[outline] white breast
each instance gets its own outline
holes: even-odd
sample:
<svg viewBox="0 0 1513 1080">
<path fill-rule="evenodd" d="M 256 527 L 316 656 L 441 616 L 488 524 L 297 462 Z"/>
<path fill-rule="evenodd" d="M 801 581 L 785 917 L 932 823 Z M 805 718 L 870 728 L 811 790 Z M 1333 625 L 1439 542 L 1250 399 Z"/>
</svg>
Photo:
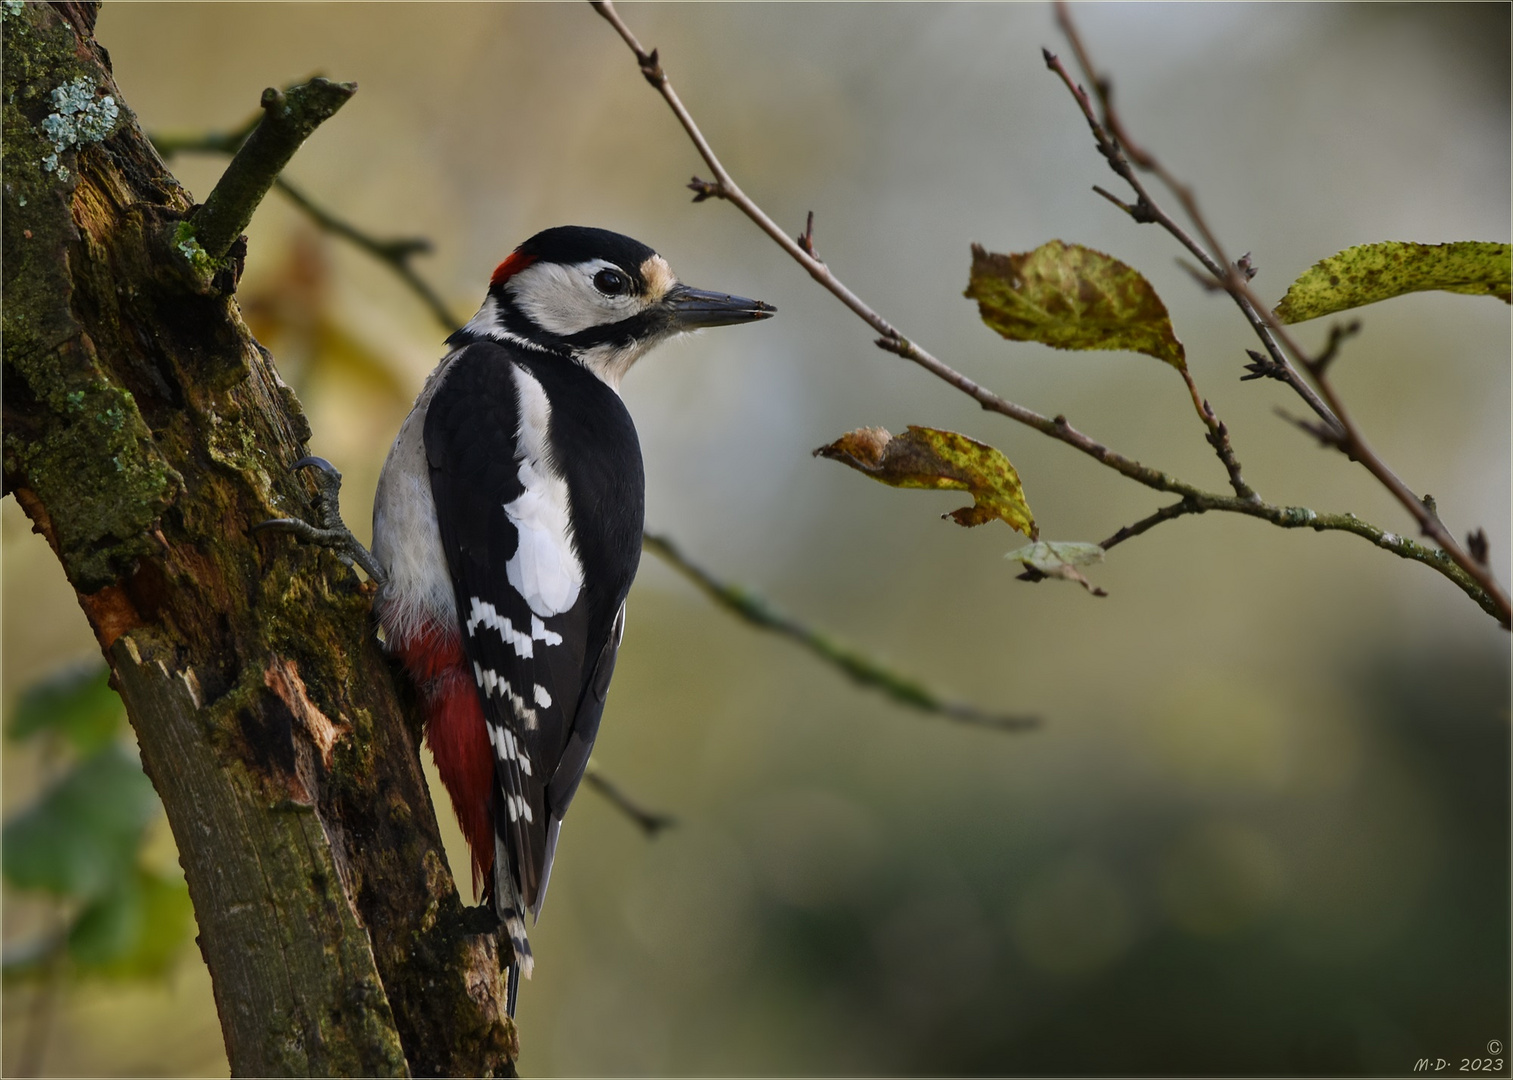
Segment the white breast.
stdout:
<svg viewBox="0 0 1513 1080">
<path fill-rule="evenodd" d="M 426 409 L 455 353 L 448 355 L 432 373 L 395 440 L 382 471 L 375 496 L 373 523 L 373 554 L 389 575 L 375 604 L 391 644 L 407 640 L 431 624 L 451 630 L 458 626 L 453 587 L 439 533 L 424 444 L 424 422 Z"/>
</svg>

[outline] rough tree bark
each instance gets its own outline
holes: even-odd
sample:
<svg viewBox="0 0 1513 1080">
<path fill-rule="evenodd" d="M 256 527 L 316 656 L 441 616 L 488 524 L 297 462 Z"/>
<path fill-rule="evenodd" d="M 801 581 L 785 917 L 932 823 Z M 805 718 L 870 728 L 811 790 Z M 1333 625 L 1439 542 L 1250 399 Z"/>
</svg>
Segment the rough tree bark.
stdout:
<svg viewBox="0 0 1513 1080">
<path fill-rule="evenodd" d="M 448 870 L 417 753 L 418 733 L 373 634 L 366 589 L 333 557 L 249 528 L 270 516 L 308 516 L 311 487 L 289 471 L 310 433 L 299 404 L 243 323 L 233 297 L 241 255 L 215 261 L 193 243 L 192 203 L 144 136 L 113 83 L 107 52 L 93 40 L 94 5 L 3 0 L 4 483 L 59 557 L 109 663 L 180 849 L 234 1073 L 270 1075 L 422 1075 L 511 1073 L 515 1047 L 491 918 L 462 904 Z"/>
</svg>

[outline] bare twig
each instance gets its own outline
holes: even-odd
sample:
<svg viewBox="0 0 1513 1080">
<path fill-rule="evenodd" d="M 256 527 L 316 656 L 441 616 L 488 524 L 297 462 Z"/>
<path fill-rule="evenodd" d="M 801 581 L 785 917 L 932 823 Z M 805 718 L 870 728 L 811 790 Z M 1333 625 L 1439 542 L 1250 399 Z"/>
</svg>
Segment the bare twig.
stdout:
<svg viewBox="0 0 1513 1080">
<path fill-rule="evenodd" d="M 432 251 L 431 240 L 421 237 L 377 238 L 331 212 L 280 175 L 273 182 L 274 187 L 282 192 L 322 230 L 347 241 L 389 267 L 427 307 L 439 325 L 449 333 L 464 322 L 451 312 L 432 287 L 417 272 L 411 262 L 414 256 Z M 235 154 L 257 125 L 259 117 L 255 116 L 246 125 L 232 132 L 195 134 L 153 134 L 149 138 L 165 158 L 187 152 L 205 152 Z"/>
<path fill-rule="evenodd" d="M 1184 367 L 1179 369 L 1198 413 L 1208 430 L 1206 438 L 1226 469 L 1233 489 L 1240 498 L 1259 502 L 1260 498 L 1243 478 L 1240 464 L 1230 442 L 1227 425 L 1220 420 L 1207 399 L 1202 397 L 1189 370 Z"/>
<path fill-rule="evenodd" d="M 1064 442 L 1144 486 L 1178 495 L 1197 509 L 1186 512 L 1226 511 L 1256 517 L 1280 526 L 1347 531 L 1399 556 L 1421 562 L 1449 578 L 1488 613 L 1507 623 L 1497 595 L 1450 557 L 1345 514 L 1318 514 L 1307 508 L 1278 506 L 1240 495 L 1224 496 L 1208 492 L 1118 453 L 1072 427 L 1063 415 L 1050 419 L 993 393 L 913 343 L 855 294 L 793 237 L 784 232 L 730 177 L 670 83 L 655 50 L 647 52 L 620 17 L 611 0 L 589 0 L 597 12 L 611 24 L 635 56 L 644 78 L 660 93 L 713 174 L 715 181 L 693 180 L 696 201 L 718 197 L 734 204 L 820 284 L 878 333 L 877 347 L 909 360 L 976 400 L 983 407 Z M 1247 255 L 1238 269 L 1222 266 L 1176 222 L 1152 203 L 1118 146 L 1100 125 L 1085 92 L 1073 82 L 1060 61 L 1047 51 L 1046 64 L 1058 72 L 1080 103 L 1102 151 L 1119 174 L 1134 186 L 1141 199 L 1134 205 L 1125 204 L 1107 192 L 1099 191 L 1139 221 L 1157 221 L 1177 238 L 1229 292 L 1229 279 L 1245 282 L 1255 272 Z M 1287 381 L 1330 428 L 1343 430 L 1331 410 L 1290 363 L 1272 334 L 1272 327 L 1250 299 L 1236 295 L 1236 301 L 1268 351 L 1266 375 Z"/>
<path fill-rule="evenodd" d="M 797 238 L 800 245 L 809 256 L 817 258 L 814 242 L 814 213 L 811 209 L 807 215 L 805 231 Z"/>
<path fill-rule="evenodd" d="M 987 712 L 974 706 L 946 699 L 922 683 L 896 672 L 879 661 L 838 642 L 831 637 L 802 624 L 745 589 L 721 581 L 687 558 L 668 538 L 648 533 L 643 536 L 643 549 L 652 552 L 694 584 L 717 603 L 750 624 L 784 635 L 838 668 L 860 684 L 877 688 L 893 699 L 920 710 L 970 724 L 1008 730 L 1022 730 L 1038 726 L 1037 718 Z"/>
<path fill-rule="evenodd" d="M 584 781 L 592 788 L 633 821 L 648 838 L 654 838 L 662 831 L 677 824 L 676 818 L 667 814 L 646 809 L 603 774 L 596 762 L 591 757 L 584 774 Z"/>
<path fill-rule="evenodd" d="M 1335 416 L 1341 429 L 1337 447 L 1352 460 L 1360 462 L 1413 516 L 1424 535 L 1431 539 L 1488 594 L 1496 608 L 1494 615 L 1505 629 L 1513 627 L 1513 603 L 1497 581 L 1489 564 L 1476 558 L 1458 543 L 1455 537 L 1440 519 L 1386 463 L 1370 446 L 1346 410 L 1326 371 L 1340 339 L 1354 331 L 1349 327 L 1332 331 L 1330 343 L 1318 358 L 1310 360 L 1279 319 L 1255 298 L 1246 282 L 1234 281 L 1231 286 L 1259 309 L 1283 346 L 1293 355 L 1301 358 Z"/>
<path fill-rule="evenodd" d="M 437 322 L 449 333 L 464 322 L 452 313 L 430 285 L 416 272 L 411 262 L 414 255 L 429 253 L 433 248 L 427 238 L 401 238 L 378 240 L 313 203 L 305 194 L 281 177 L 276 185 L 322 229 L 347 240 L 389 266 L 428 308 Z"/>
<path fill-rule="evenodd" d="M 1361 331 L 1361 324 L 1359 320 L 1353 320 L 1348 323 L 1331 325 L 1328 340 L 1323 350 L 1311 359 L 1305 358 L 1304 362 L 1309 371 L 1317 378 L 1322 376 L 1336 357 L 1343 342 Z"/>
<path fill-rule="evenodd" d="M 1135 221 L 1158 223 L 1194 255 L 1235 300 L 1270 354 L 1271 364 L 1260 370 L 1252 363 L 1250 378 L 1265 375 L 1286 380 L 1324 421 L 1324 426 L 1304 425 L 1313 433 L 1363 465 L 1413 515 L 1424 535 L 1432 539 L 1483 590 L 1492 603 L 1492 613 L 1506 629 L 1513 625 L 1513 603 L 1494 578 L 1490 567 L 1465 550 L 1440 520 L 1370 446 L 1349 416 L 1326 374 L 1342 341 L 1358 330 L 1358 323 L 1334 328 L 1325 349 L 1313 357 L 1300 347 L 1285 326 L 1249 286 L 1255 272 L 1248 253 L 1236 264 L 1230 264 L 1199 210 L 1189 188 L 1179 183 L 1147 151 L 1134 147 L 1112 107 L 1110 82 L 1097 74 L 1082 45 L 1065 3 L 1057 0 L 1057 20 L 1072 45 L 1086 77 L 1099 94 L 1104 113 L 1100 121 L 1085 90 L 1074 83 L 1062 62 L 1046 49 L 1045 62 L 1065 83 L 1087 119 L 1100 151 L 1112 169 L 1136 190 L 1137 202 L 1126 210 Z M 1207 251 L 1153 201 L 1131 167 L 1131 159 L 1156 175 L 1173 191 L 1208 245 Z M 1287 358 L 1289 354 L 1300 362 L 1317 385 L 1317 392 L 1307 385 Z"/>
<path fill-rule="evenodd" d="M 1209 230 L 1190 187 L 1180 182 L 1149 153 L 1131 139 L 1113 103 L 1113 89 L 1111 79 L 1095 71 L 1072 20 L 1065 0 L 1056 0 L 1055 8 L 1057 24 L 1069 41 L 1085 78 L 1092 86 L 1098 97 L 1104 125 L 1123 150 L 1128 160 L 1141 169 L 1152 172 L 1171 190 L 1202 235 L 1204 242 L 1220 264 L 1228 264 L 1217 239 Z"/>
<path fill-rule="evenodd" d="M 1322 447 L 1340 448 L 1344 437 L 1342 433 L 1335 429 L 1326 426 L 1320 421 L 1295 416 L 1279 406 L 1273 410 L 1277 416 L 1302 431 L 1314 437 Z"/>
<path fill-rule="evenodd" d="M 1118 141 L 1111 137 L 1096 113 L 1087 92 L 1074 81 L 1060 59 L 1048 50 L 1042 50 L 1047 67 L 1058 74 L 1078 104 L 1094 136 L 1097 147 L 1115 173 L 1131 185 L 1138 197 L 1135 204 L 1129 206 L 1100 188 L 1093 189 L 1123 209 L 1138 223 L 1157 223 L 1181 243 L 1227 291 L 1232 270 L 1216 244 L 1212 254 L 1154 201 L 1136 174 Z M 1266 321 L 1253 305 L 1237 295 L 1236 301 L 1288 383 L 1326 423 L 1339 424 L 1328 407 L 1291 365 L 1271 334 Z M 1209 230 L 1200 215 L 1195 222 L 1206 237 Z M 1190 203 L 1190 213 L 1196 213 L 1196 203 Z M 1247 274 L 1254 274 L 1247 261 Z"/>
<path fill-rule="evenodd" d="M 156 132 L 148 134 L 149 140 L 163 158 L 167 159 L 184 152 L 206 152 L 234 155 L 261 121 L 263 114 L 255 111 L 238 129 L 224 132 Z"/>
<path fill-rule="evenodd" d="M 282 92 L 270 87 L 262 95 L 263 117 L 241 144 L 224 173 L 204 203 L 191 218 L 197 243 L 211 259 L 221 259 L 250 221 L 257 206 L 297 150 L 322 122 L 331 117 L 356 91 L 356 83 L 336 83 L 318 77 Z"/>
<path fill-rule="evenodd" d="M 1142 534 L 1162 523 L 1182 516 L 1204 513 L 1204 508 L 1195 501 L 1188 499 L 1183 499 L 1119 530 L 1098 545 L 1106 551 L 1117 545 Z"/>
<path fill-rule="evenodd" d="M 1494 597 L 1444 551 L 1430 547 L 1361 519 L 1352 513 L 1319 513 L 1307 507 L 1252 503 L 1230 496 L 1196 493 L 1121 530 L 1102 544 L 1105 548 L 1137 536 L 1164 522 L 1188 515 L 1215 511 L 1239 513 L 1258 518 L 1280 528 L 1307 528 L 1319 532 L 1346 532 L 1364 539 L 1383 550 L 1430 567 L 1449 579 L 1489 615 L 1499 619 L 1500 614 Z"/>
</svg>

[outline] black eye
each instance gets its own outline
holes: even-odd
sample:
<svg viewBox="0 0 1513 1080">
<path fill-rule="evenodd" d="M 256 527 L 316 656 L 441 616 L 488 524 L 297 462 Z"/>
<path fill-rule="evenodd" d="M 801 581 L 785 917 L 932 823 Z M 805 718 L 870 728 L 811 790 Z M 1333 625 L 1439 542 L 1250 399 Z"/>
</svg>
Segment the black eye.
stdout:
<svg viewBox="0 0 1513 1080">
<path fill-rule="evenodd" d="M 616 296 L 621 295 L 629 291 L 629 281 L 623 273 L 612 269 L 605 269 L 600 271 L 594 276 L 593 283 L 596 289 L 608 296 Z"/>
</svg>

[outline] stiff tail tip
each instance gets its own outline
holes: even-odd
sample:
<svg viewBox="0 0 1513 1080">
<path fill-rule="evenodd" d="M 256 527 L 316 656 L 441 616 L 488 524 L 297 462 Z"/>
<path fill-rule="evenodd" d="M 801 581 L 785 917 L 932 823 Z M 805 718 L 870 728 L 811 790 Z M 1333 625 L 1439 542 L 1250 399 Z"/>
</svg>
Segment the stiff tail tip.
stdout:
<svg viewBox="0 0 1513 1080">
<path fill-rule="evenodd" d="M 527 936 L 524 918 L 512 908 L 507 908 L 500 912 L 501 923 L 514 954 L 513 966 L 519 968 L 524 977 L 530 978 L 533 970 L 533 957 Z"/>
<path fill-rule="evenodd" d="M 513 951 L 513 959 L 507 967 L 507 1014 L 514 1019 L 522 976 L 530 978 L 533 967 L 533 958 L 526 934 L 524 921 L 515 909 L 505 909 L 500 913 L 502 926 Z"/>
</svg>

